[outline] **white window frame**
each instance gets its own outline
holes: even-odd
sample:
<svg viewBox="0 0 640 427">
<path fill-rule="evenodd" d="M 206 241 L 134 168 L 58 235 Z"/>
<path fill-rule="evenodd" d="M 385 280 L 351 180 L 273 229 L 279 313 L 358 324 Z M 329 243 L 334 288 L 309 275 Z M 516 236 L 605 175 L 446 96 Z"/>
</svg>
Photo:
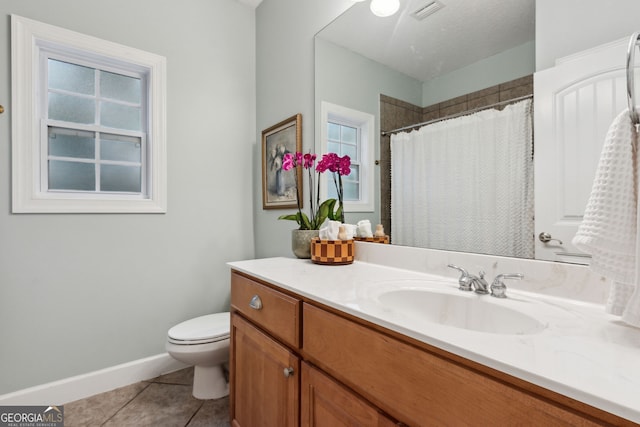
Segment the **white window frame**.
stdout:
<svg viewBox="0 0 640 427">
<path fill-rule="evenodd" d="M 321 100 L 321 112 L 320 117 L 321 123 L 319 155 L 327 153 L 328 139 L 328 121 L 334 121 L 349 125 L 357 128 L 360 135 L 360 201 L 344 201 L 344 212 L 374 212 L 374 161 L 376 140 L 375 135 L 375 116 L 371 114 L 327 102 Z M 333 180 L 325 174 L 320 181 L 320 199 L 327 199 L 328 185 Z"/>
<path fill-rule="evenodd" d="M 12 213 L 166 213 L 167 196 L 166 162 L 166 59 L 161 56 L 25 18 L 17 15 L 12 15 Z M 147 161 L 146 188 L 142 194 L 48 191 L 43 186 L 42 174 L 47 172 L 41 166 L 45 155 L 41 139 L 46 137 L 47 126 L 42 123 L 43 98 L 41 82 L 46 76 L 46 67 L 42 66 L 41 58 L 51 52 L 60 52 L 67 56 L 75 57 L 82 63 L 82 57 L 118 67 L 134 68 L 145 75 L 147 80 L 146 93 L 147 118 L 146 129 L 147 153 L 143 161 Z"/>
</svg>

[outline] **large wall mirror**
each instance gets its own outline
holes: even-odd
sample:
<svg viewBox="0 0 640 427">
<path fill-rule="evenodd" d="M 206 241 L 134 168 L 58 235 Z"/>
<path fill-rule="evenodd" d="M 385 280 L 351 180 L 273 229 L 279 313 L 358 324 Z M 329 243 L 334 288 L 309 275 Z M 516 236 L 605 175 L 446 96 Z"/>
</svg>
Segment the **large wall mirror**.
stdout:
<svg viewBox="0 0 640 427">
<path fill-rule="evenodd" d="M 379 166 L 375 171 L 376 198 L 374 211 L 354 213 L 347 217 L 348 221 L 363 219 L 389 224 L 387 205 L 390 199 L 388 151 L 389 137 L 381 137 L 378 131 L 396 127 L 397 123 L 412 124 L 422 122 L 423 114 L 412 114 L 411 108 L 431 106 L 511 82 L 532 89 L 532 76 L 535 70 L 535 0 L 488 0 L 480 2 L 472 0 L 408 0 L 401 2 L 401 9 L 392 17 L 380 18 L 371 13 L 368 1 L 356 3 L 315 36 L 315 50 L 316 142 L 321 138 L 323 122 L 320 112 L 322 102 L 328 102 L 373 115 L 376 119 L 375 146 Z M 485 253 L 489 252 L 479 248 L 469 251 Z M 532 232 L 530 236 L 532 247 L 534 237 Z"/>
</svg>

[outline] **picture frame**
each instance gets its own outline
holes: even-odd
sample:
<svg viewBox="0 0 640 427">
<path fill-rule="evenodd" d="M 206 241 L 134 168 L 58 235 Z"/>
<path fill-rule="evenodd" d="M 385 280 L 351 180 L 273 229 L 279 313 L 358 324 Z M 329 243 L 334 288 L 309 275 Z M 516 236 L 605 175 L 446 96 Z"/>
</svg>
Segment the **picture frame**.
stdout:
<svg viewBox="0 0 640 427">
<path fill-rule="evenodd" d="M 302 208 L 302 185 L 296 185 L 302 182 L 302 172 L 300 167 L 289 171 L 282 170 L 282 157 L 287 153 L 302 152 L 302 115 L 298 113 L 262 131 L 262 185 L 263 209 L 289 209 L 298 207 L 297 200 L 299 200 Z"/>
</svg>

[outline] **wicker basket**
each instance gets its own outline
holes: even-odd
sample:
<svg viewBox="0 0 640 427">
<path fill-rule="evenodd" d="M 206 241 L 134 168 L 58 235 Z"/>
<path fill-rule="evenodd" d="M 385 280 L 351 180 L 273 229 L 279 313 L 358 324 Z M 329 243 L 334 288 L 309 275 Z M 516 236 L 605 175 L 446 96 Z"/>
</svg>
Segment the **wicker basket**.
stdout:
<svg viewBox="0 0 640 427">
<path fill-rule="evenodd" d="M 342 265 L 354 263 L 354 252 L 355 246 L 353 240 L 321 240 L 318 238 L 313 238 L 311 241 L 311 261 L 317 264 L 330 265 Z"/>
<path fill-rule="evenodd" d="M 378 243 L 389 244 L 390 239 L 388 235 L 384 235 L 386 236 L 378 237 L 355 237 L 353 238 L 357 241 L 368 242 Z"/>
</svg>

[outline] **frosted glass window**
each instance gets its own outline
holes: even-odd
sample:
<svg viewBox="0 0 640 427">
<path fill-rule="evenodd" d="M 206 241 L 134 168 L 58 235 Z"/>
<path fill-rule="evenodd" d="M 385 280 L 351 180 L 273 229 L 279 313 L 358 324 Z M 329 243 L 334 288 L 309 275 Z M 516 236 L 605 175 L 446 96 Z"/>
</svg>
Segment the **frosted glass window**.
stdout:
<svg viewBox="0 0 640 427">
<path fill-rule="evenodd" d="M 357 140 L 357 129 L 352 127 L 346 126 L 341 126 L 342 132 L 342 137 L 341 139 L 343 142 L 355 144 Z"/>
<path fill-rule="evenodd" d="M 353 181 L 358 181 L 359 179 L 360 166 L 352 163 L 351 168 L 351 174 L 346 177 L 342 177 L 345 179 Z"/>
<path fill-rule="evenodd" d="M 340 125 L 332 123 L 328 123 L 328 136 L 329 140 L 340 140 Z"/>
<path fill-rule="evenodd" d="M 114 135 L 102 134 L 101 136 L 100 151 L 101 153 L 100 158 L 103 160 L 121 161 L 134 162 L 141 162 L 142 149 L 141 148 L 141 139 L 137 137 L 130 137 Z"/>
<path fill-rule="evenodd" d="M 49 160 L 49 189 L 56 190 L 68 190 L 91 191 L 95 191 L 95 165 L 92 163 L 84 163 L 53 160 Z"/>
<path fill-rule="evenodd" d="M 101 92 L 103 97 L 136 104 L 140 104 L 142 99 L 142 90 L 141 79 L 103 71 L 100 72 Z"/>
<path fill-rule="evenodd" d="M 360 199 L 360 165 L 356 164 L 351 164 L 351 174 L 343 178 L 344 200 L 348 200 L 352 201 Z"/>
<path fill-rule="evenodd" d="M 327 121 L 327 148 L 329 152 L 333 152 L 342 157 L 346 155 L 351 159 L 351 171 L 350 175 L 342 177 L 343 191 L 343 201 L 360 201 L 360 147 L 359 128 L 338 122 Z M 327 173 L 327 187 L 328 197 L 333 198 L 337 198 L 337 193 L 332 175 Z"/>
<path fill-rule="evenodd" d="M 357 183 L 353 182 L 343 182 L 344 198 L 345 201 L 359 200 L 359 186 Z"/>
<path fill-rule="evenodd" d="M 358 158 L 357 148 L 356 145 L 344 144 L 341 147 L 341 151 L 340 155 L 342 156 L 347 155 L 353 160 L 357 160 Z"/>
<path fill-rule="evenodd" d="M 132 130 L 141 130 L 141 107 L 135 107 L 109 102 L 101 102 L 101 116 L 100 121 L 102 125 L 113 128 Z"/>
<path fill-rule="evenodd" d="M 343 201 L 355 201 L 360 199 L 360 188 L 357 176 L 358 174 L 358 168 L 352 166 L 350 175 L 346 177 L 342 177 L 343 191 Z M 338 197 L 333 178 L 329 178 L 328 197 L 331 198 L 337 199 Z"/>
<path fill-rule="evenodd" d="M 141 190 L 141 168 L 134 166 L 108 165 L 102 165 L 100 173 L 101 183 L 101 191 L 132 192 L 139 193 Z"/>
<path fill-rule="evenodd" d="M 52 59 L 48 59 L 48 82 L 49 88 L 84 94 L 95 94 L 95 73 L 94 69 Z"/>
<path fill-rule="evenodd" d="M 95 102 L 91 99 L 56 93 L 49 93 L 48 117 L 51 119 L 75 123 L 88 124 L 94 123 L 95 119 Z"/>
<path fill-rule="evenodd" d="M 332 122 L 328 122 L 327 126 L 328 134 L 327 148 L 329 152 L 333 152 L 341 156 L 348 155 L 352 161 L 358 161 L 358 129 L 354 127 Z"/>
<path fill-rule="evenodd" d="M 95 135 L 93 132 L 73 131 L 57 128 L 49 128 L 49 146 L 49 156 L 81 158 L 87 158 L 91 159 L 95 158 Z"/>
<path fill-rule="evenodd" d="M 13 105 L 12 120 L 12 213 L 130 213 L 135 212 L 166 213 L 167 188 L 166 114 L 166 58 L 156 54 L 11 14 L 11 70 L 11 89 L 15 99 L 24 100 Z"/>
</svg>

